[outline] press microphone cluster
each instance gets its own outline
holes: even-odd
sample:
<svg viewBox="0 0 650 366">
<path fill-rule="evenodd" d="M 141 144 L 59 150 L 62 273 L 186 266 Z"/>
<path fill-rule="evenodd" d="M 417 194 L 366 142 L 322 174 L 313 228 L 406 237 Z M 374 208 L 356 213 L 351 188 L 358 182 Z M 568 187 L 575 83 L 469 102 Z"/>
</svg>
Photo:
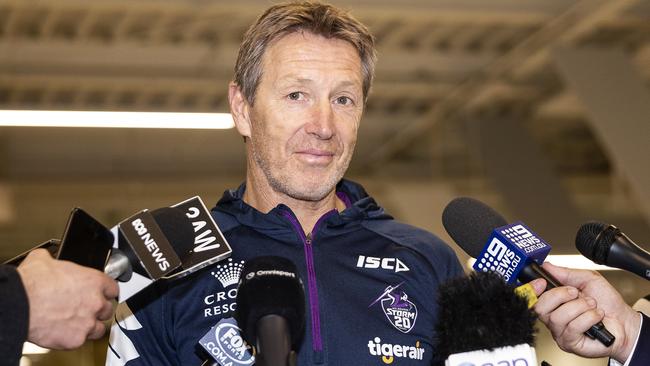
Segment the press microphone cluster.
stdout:
<svg viewBox="0 0 650 366">
<path fill-rule="evenodd" d="M 445 229 L 454 240 L 463 250 L 476 259 L 474 270 L 497 273 L 505 280 L 510 283 L 518 281 L 525 283 L 537 278 L 544 278 L 547 283 L 546 290 L 561 286 L 561 283 L 540 266 L 550 251 L 550 246 L 531 230 L 520 222 L 508 225 L 505 219 L 490 207 L 479 201 L 468 197 L 462 197 L 452 200 L 444 209 L 442 218 Z M 609 348 L 616 338 L 599 322 L 591 327 L 585 334 L 591 338 L 596 339 Z"/>
<path fill-rule="evenodd" d="M 209 357 L 202 365 L 232 364 L 264 366 L 296 366 L 296 353 L 303 339 L 305 326 L 305 309 L 304 288 L 295 266 L 289 259 L 275 256 L 262 256 L 247 261 L 243 267 L 237 293 L 237 308 L 234 319 L 221 319 L 198 343 Z"/>
<path fill-rule="evenodd" d="M 527 299 L 515 293 L 515 286 L 505 282 L 493 272 L 474 272 L 467 276 L 453 279 L 441 285 L 438 292 L 439 317 L 436 326 L 436 346 L 437 354 L 435 364 L 449 366 L 474 365 L 537 365 L 534 347 L 536 316 L 529 308 Z"/>
<path fill-rule="evenodd" d="M 581 254 L 596 263 L 629 271 L 647 280 L 650 280 L 650 254 L 635 243 L 623 233 L 615 226 L 593 221 L 583 224 L 577 232 L 575 243 L 576 247 Z"/>
<path fill-rule="evenodd" d="M 123 302 L 154 282 L 163 278 L 168 279 L 184 276 L 229 256 L 232 250 L 200 198 L 196 196 L 172 206 L 149 211 L 144 209 L 109 229 L 82 209 L 74 208 L 69 218 L 60 243 L 56 245 L 56 253 L 55 258 L 72 262 L 103 271 L 109 276 L 118 281 L 119 291 L 118 302 Z M 17 266 L 27 253 L 9 261 Z"/>
</svg>

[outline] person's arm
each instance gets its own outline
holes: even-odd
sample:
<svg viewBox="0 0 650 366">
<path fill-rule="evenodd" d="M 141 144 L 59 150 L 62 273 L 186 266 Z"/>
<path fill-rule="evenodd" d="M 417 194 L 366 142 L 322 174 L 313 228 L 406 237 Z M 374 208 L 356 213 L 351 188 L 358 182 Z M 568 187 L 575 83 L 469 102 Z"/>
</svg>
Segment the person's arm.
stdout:
<svg viewBox="0 0 650 366">
<path fill-rule="evenodd" d="M 19 275 L 14 266 L 6 265 L 0 265 L 0 354 L 3 358 L 3 362 L 9 365 L 17 365 L 21 355 L 23 344 L 27 337 L 29 315 L 27 294 L 25 292 Z"/>
<path fill-rule="evenodd" d="M 545 280 L 539 279 L 531 282 L 539 295 L 539 300 L 535 306 L 535 310 L 541 320 L 548 328 L 560 348 L 566 351 L 585 357 L 610 357 L 622 363 L 626 361 L 630 356 L 640 330 L 641 320 L 637 312 L 625 303 L 619 293 L 597 272 L 564 268 L 545 263 L 543 267 L 565 285 L 542 293 L 545 287 Z M 607 328 L 617 339 L 610 347 L 606 347 L 596 340 L 591 339 L 583 333 L 600 320 Z"/>
<path fill-rule="evenodd" d="M 36 249 L 29 254 L 17 269 L 27 296 L 29 307 L 29 325 L 27 333 L 27 340 L 43 347 L 55 349 L 73 349 L 79 347 L 88 339 L 98 339 L 105 333 L 105 326 L 103 322 L 111 317 L 113 308 L 111 300 L 117 297 L 119 289 L 116 282 L 102 272 L 66 261 L 54 260 L 45 249 Z"/>
</svg>

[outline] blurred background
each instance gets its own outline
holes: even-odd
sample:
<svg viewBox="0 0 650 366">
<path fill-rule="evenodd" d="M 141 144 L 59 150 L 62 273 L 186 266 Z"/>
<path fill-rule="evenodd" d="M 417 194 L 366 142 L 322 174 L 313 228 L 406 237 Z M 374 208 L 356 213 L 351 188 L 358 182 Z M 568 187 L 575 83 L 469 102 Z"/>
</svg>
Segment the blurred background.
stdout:
<svg viewBox="0 0 650 366">
<path fill-rule="evenodd" d="M 486 201 L 511 221 L 523 220 L 554 246 L 552 254 L 578 254 L 573 242 L 581 223 L 593 218 L 616 225 L 642 246 L 650 237 L 650 42 L 650 0 L 402 0 L 332 1 L 352 11 L 377 36 L 379 56 L 375 82 L 361 126 L 357 148 L 347 177 L 362 183 L 387 211 L 402 221 L 428 229 L 446 239 L 464 261 L 468 257 L 447 237 L 440 220 L 442 209 L 454 197 L 465 194 Z M 0 0 L 0 109 L 191 112 L 228 112 L 227 89 L 242 34 L 271 1 L 145 0 Z M 0 127 L 0 260 L 5 260 L 50 238 L 60 238 L 71 208 L 82 207 L 109 227 L 141 209 L 166 206 L 198 194 L 212 208 L 224 190 L 240 185 L 245 173 L 244 145 L 235 130 L 180 130 Z M 103 365 L 108 337 L 75 351 L 25 355 L 23 365 Z M 554 365 L 606 365 L 606 360 L 587 360 L 561 352 L 540 323 L 538 358 Z M 630 303 L 650 293 L 648 282 L 622 271 L 602 271 Z"/>
</svg>

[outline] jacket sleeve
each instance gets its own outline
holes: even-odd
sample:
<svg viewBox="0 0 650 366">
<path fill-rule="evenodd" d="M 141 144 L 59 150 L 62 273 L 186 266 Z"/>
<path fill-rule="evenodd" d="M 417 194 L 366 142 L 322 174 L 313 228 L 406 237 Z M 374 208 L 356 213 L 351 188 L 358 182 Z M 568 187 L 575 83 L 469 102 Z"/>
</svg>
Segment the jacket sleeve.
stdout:
<svg viewBox="0 0 650 366">
<path fill-rule="evenodd" d="M 7 362 L 6 365 L 18 365 L 22 352 L 22 348 L 28 334 L 29 312 L 29 305 L 27 296 L 20 277 L 15 267 L 7 265 L 0 265 L 0 354 L 5 359 L 0 363 Z"/>
<path fill-rule="evenodd" d="M 636 346 L 630 360 L 629 366 L 635 366 L 650 365 L 650 318 L 644 314 L 642 314 L 642 324 L 640 332 L 638 337 Z"/>
<path fill-rule="evenodd" d="M 106 366 L 161 366 L 178 364 L 174 358 L 175 354 L 170 337 L 168 335 L 169 320 L 165 316 L 165 307 L 164 286 L 158 283 L 151 286 L 125 302 L 117 305 L 110 334 L 106 360 Z"/>
</svg>

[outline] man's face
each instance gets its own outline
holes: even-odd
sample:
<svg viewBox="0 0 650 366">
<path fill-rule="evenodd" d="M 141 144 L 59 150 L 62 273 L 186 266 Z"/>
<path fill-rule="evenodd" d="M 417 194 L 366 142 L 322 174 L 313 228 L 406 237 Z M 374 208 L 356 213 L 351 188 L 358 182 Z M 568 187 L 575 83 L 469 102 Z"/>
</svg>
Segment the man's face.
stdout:
<svg viewBox="0 0 650 366">
<path fill-rule="evenodd" d="M 363 108 L 361 61 L 355 48 L 347 42 L 336 39 L 329 39 L 306 32 L 288 34 L 268 46 L 262 61 L 263 73 L 257 89 L 254 104 L 250 109 L 249 164 L 253 164 L 253 179 L 265 179 L 273 190 L 296 199 L 312 201 L 320 200 L 330 193 L 346 171 L 352 156 Z"/>
</svg>

